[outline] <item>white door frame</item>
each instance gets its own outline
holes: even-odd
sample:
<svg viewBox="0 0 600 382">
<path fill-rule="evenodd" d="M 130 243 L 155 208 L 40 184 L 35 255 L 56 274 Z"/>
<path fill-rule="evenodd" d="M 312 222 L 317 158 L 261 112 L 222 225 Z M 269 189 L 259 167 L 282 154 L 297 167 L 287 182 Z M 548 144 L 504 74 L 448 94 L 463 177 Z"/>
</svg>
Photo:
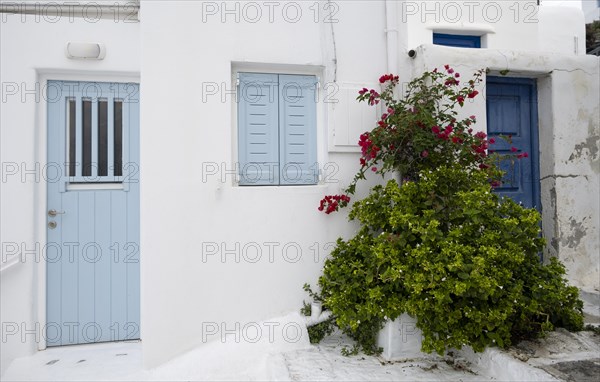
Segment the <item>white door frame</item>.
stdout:
<svg viewBox="0 0 600 382">
<path fill-rule="evenodd" d="M 36 84 L 39 84 L 40 95 L 35 110 L 35 135 L 38 139 L 34 142 L 35 148 L 35 163 L 39 163 L 39 168 L 44 169 L 47 164 L 47 136 L 48 132 L 47 119 L 47 104 L 44 96 L 48 80 L 103 82 L 119 82 L 140 84 L 140 72 L 119 72 L 83 71 L 60 69 L 36 69 Z M 38 253 L 37 262 L 34 268 L 34 283 L 33 287 L 34 293 L 34 322 L 39 323 L 39 341 L 37 346 L 38 350 L 45 350 L 47 346 L 44 336 L 46 324 L 46 263 L 42 255 L 43 249 L 47 242 L 47 183 L 41 172 L 40 181 L 36 184 L 34 192 L 34 238 L 36 243 L 40 243 L 41 253 Z"/>
</svg>

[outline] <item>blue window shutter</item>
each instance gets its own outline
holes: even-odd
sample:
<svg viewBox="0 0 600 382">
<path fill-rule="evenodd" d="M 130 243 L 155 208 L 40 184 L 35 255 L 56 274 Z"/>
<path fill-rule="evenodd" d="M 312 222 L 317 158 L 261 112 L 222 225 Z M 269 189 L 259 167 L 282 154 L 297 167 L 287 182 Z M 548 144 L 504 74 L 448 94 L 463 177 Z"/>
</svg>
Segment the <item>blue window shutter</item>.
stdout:
<svg viewBox="0 0 600 382">
<path fill-rule="evenodd" d="M 239 145 L 238 150 L 240 181 L 240 185 L 279 185 L 279 119 L 278 76 L 273 74 L 239 73 L 238 106 L 238 137 Z"/>
<path fill-rule="evenodd" d="M 446 34 L 438 33 L 433 33 L 433 44 L 446 46 L 468 48 L 481 48 L 481 36 L 459 35 Z"/>
<path fill-rule="evenodd" d="M 305 185 L 316 184 L 318 181 L 316 143 L 316 92 L 317 80 L 315 76 L 299 75 L 279 75 L 279 106 L 280 144 L 281 185 Z"/>
</svg>

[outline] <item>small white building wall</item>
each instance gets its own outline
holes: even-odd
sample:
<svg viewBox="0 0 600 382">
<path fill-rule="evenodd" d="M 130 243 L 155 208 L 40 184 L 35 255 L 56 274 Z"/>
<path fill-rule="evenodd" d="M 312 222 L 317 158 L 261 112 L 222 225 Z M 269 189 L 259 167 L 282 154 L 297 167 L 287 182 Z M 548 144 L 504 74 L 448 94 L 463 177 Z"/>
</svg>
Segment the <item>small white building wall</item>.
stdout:
<svg viewBox="0 0 600 382">
<path fill-rule="evenodd" d="M 600 19 L 600 3 L 596 0 L 542 0 L 542 5 L 575 7 L 582 10 L 585 16 L 585 23 L 587 24 Z"/>
<path fill-rule="evenodd" d="M 582 9 L 584 13 L 585 17 L 586 24 L 596 21 L 600 20 L 600 3 L 596 0 L 582 0 Z"/>
<path fill-rule="evenodd" d="M 104 19 L 72 17 L 47 13 L 28 15 L 0 13 L 0 76 L 2 88 L 2 99 L 0 115 L 0 159 L 2 174 L 0 206 L 0 233 L 2 248 L 0 279 L 0 321 L 2 325 L 2 340 L 0 344 L 1 372 L 5 370 L 12 359 L 31 353 L 44 344 L 45 302 L 45 273 L 44 252 L 46 225 L 46 154 L 45 79 L 135 81 L 139 80 L 139 23 L 135 19 L 129 22 L 111 17 Z M 69 41 L 102 42 L 106 47 L 106 58 L 101 61 L 68 60 L 65 55 L 65 44 Z"/>
<path fill-rule="evenodd" d="M 333 102 L 357 98 L 355 90 L 374 81 L 386 70 L 384 2 L 339 2 L 332 5 L 334 24 L 325 23 L 327 2 L 291 2 L 288 15 L 282 14 L 285 1 L 274 9 L 272 23 L 267 9 L 261 5 L 262 18 L 253 23 L 244 16 L 245 3 L 157 2 L 142 2 L 142 109 L 141 166 L 142 323 L 144 335 L 144 362 L 150 367 L 207 340 L 219 340 L 221 333 L 205 337 L 205 325 L 224 324 L 227 330 L 298 309 L 308 296 L 301 290 L 305 281 L 314 284 L 322 269 L 323 258 L 338 237 L 351 235 L 354 228 L 346 222 L 345 213 L 328 216 L 316 210 L 323 195 L 338 193 L 347 185 L 358 166 L 357 155 L 330 152 L 328 123 L 349 110 L 323 101 L 325 96 Z M 237 187 L 231 173 L 237 160 L 236 105 L 231 94 L 236 70 L 317 74 L 323 91 L 317 107 L 318 131 L 318 160 L 326 178 L 316 186 Z M 301 16 L 293 16 L 296 5 L 301 6 Z M 369 125 L 362 125 L 363 132 L 376 122 L 374 115 Z M 355 146 L 359 132 L 348 141 Z M 255 261 L 257 247 L 262 256 Z"/>
<path fill-rule="evenodd" d="M 535 51 L 585 55 L 585 28 L 581 7 L 562 7 L 538 6 L 536 0 L 502 1 L 463 1 L 443 0 L 430 2 L 426 1 L 421 2 L 409 0 L 401 0 L 398 7 L 398 17 L 400 21 L 400 31 L 401 45 L 407 50 L 413 49 L 423 43 L 433 43 L 433 33 L 463 34 L 481 36 L 483 48 L 533 52 Z"/>
</svg>

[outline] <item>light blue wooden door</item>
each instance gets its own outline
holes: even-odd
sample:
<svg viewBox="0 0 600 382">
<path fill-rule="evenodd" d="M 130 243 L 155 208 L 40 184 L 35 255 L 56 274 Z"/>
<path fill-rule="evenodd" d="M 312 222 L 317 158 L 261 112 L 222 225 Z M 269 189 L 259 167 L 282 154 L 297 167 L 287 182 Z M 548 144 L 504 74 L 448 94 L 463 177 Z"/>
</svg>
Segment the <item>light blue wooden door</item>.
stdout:
<svg viewBox="0 0 600 382">
<path fill-rule="evenodd" d="M 490 76 L 487 80 L 486 88 L 487 106 L 487 119 L 488 135 L 495 139 L 495 143 L 489 146 L 491 150 L 508 157 L 499 163 L 505 173 L 501 186 L 495 190 L 500 195 L 509 197 L 527 207 L 541 210 L 540 199 L 539 160 L 537 113 L 537 96 L 535 79 L 495 77 Z M 501 135 L 510 137 L 511 142 L 501 139 Z"/>
<path fill-rule="evenodd" d="M 48 81 L 47 102 L 48 109 L 47 222 L 47 244 L 44 252 L 47 265 L 47 322 L 45 334 L 48 346 L 135 339 L 140 337 L 139 161 L 139 86 L 135 84 Z"/>
</svg>

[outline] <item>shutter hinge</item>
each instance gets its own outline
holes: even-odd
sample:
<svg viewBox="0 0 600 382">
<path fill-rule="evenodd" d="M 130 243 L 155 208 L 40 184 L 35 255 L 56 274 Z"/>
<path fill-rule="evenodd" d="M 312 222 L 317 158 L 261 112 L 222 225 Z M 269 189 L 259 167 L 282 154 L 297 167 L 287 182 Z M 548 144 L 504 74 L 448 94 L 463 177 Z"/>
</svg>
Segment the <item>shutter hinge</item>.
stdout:
<svg viewBox="0 0 600 382">
<path fill-rule="evenodd" d="M 239 86 L 240 84 L 240 80 L 239 73 L 237 73 L 236 76 L 236 86 Z"/>
</svg>

